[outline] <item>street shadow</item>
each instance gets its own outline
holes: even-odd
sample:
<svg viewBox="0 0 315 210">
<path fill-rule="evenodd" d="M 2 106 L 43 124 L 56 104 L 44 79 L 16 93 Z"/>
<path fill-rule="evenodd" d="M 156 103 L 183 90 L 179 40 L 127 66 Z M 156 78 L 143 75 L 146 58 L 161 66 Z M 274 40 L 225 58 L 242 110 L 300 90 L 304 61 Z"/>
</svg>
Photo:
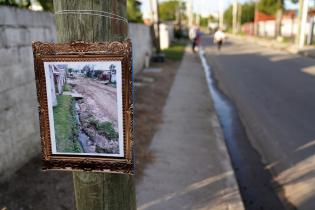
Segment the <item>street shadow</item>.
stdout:
<svg viewBox="0 0 315 210">
<path fill-rule="evenodd" d="M 226 180 L 231 178 L 234 176 L 232 171 L 227 171 L 227 172 L 215 175 L 196 182 L 194 182 L 186 186 L 183 186 L 182 190 L 174 192 L 165 193 L 161 196 L 149 201 L 142 203 L 138 206 L 137 210 L 172 209 L 180 209 L 184 210 L 209 208 L 210 206 L 214 206 L 219 209 L 225 207 L 228 203 L 231 208 L 236 209 L 241 209 L 242 204 L 239 202 L 238 193 L 239 193 L 237 188 L 229 187 L 226 182 Z M 222 190 L 222 185 L 226 185 L 226 188 Z M 195 202 L 191 202 L 192 199 Z"/>
<path fill-rule="evenodd" d="M 291 204 L 300 208 L 311 209 L 315 208 L 315 202 L 313 198 L 315 194 L 315 131 L 314 127 L 315 121 L 315 114 L 314 110 L 315 104 L 315 60 L 298 55 L 294 55 L 252 44 L 237 42 L 225 47 L 218 54 L 212 46 L 208 47 L 208 57 L 211 63 L 220 87 L 223 91 L 234 103 L 250 138 L 250 142 L 261 156 L 261 160 L 265 165 L 265 170 L 270 170 L 273 176 L 270 181 L 276 190 L 280 191 L 281 197 Z"/>
<path fill-rule="evenodd" d="M 9 178 L 8 180 L 0 183 L 0 209 L 5 209 L 12 210 L 16 209 L 31 210 L 41 210 L 45 209 L 50 210 L 71 210 L 75 209 L 74 193 L 72 178 L 72 173 L 59 171 L 49 171 L 45 172 L 41 170 L 41 157 L 38 155 L 26 164 Z"/>
</svg>

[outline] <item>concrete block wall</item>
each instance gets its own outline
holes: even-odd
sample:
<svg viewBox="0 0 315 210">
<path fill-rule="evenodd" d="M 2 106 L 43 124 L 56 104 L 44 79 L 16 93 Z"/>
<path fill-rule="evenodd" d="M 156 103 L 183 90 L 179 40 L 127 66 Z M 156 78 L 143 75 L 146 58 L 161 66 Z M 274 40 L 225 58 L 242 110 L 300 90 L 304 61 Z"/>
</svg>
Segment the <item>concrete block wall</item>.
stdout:
<svg viewBox="0 0 315 210">
<path fill-rule="evenodd" d="M 43 12 L 37 12 L 9 7 L 0 6 L 0 181 L 8 177 L 33 157 L 41 152 L 40 147 L 39 124 L 38 117 L 36 92 L 33 65 L 33 58 L 31 46 L 32 41 L 46 41 L 50 42 L 56 40 L 56 31 L 53 13 Z M 152 43 L 150 35 L 150 27 L 139 24 L 129 24 L 129 35 L 133 43 L 134 69 L 136 75 L 143 68 L 145 55 L 147 53 L 151 54 Z"/>
<path fill-rule="evenodd" d="M 143 68 L 144 66 L 146 53 L 148 53 L 150 57 L 152 53 L 152 40 L 150 32 L 150 27 L 142 24 L 130 23 L 129 24 L 129 36 L 132 41 L 133 49 L 133 57 L 134 73 L 135 75 L 139 73 Z"/>
<path fill-rule="evenodd" d="M 31 45 L 32 41 L 55 41 L 55 26 L 53 14 L 45 12 L 37 12 L 9 7 L 2 6 L 0 9 L 0 180 L 4 179 L 24 164 L 31 158 L 40 152 L 40 143 L 36 93 L 34 77 L 33 60 Z"/>
</svg>

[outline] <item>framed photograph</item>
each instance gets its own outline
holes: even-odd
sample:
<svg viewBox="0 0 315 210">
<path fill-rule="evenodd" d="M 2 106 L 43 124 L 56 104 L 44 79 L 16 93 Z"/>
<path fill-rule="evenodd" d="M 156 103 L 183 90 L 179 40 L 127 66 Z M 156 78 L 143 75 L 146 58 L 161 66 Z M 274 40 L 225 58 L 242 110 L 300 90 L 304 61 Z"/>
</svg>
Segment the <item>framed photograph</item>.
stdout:
<svg viewBox="0 0 315 210">
<path fill-rule="evenodd" d="M 41 133 L 42 155 L 44 169 L 76 170 L 85 171 L 98 171 L 134 174 L 133 147 L 133 126 L 132 71 L 132 58 L 131 45 L 129 41 L 117 42 L 94 43 L 78 42 L 61 44 L 34 42 L 33 47 L 37 92 L 39 104 L 40 128 Z"/>
</svg>

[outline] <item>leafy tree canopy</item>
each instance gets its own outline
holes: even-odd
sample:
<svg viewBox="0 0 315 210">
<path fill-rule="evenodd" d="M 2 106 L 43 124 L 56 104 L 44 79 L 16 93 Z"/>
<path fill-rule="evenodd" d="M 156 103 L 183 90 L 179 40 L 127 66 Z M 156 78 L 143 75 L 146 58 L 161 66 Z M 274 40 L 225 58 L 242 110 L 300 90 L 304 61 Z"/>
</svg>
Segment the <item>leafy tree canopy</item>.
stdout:
<svg viewBox="0 0 315 210">
<path fill-rule="evenodd" d="M 271 15 L 275 14 L 278 8 L 278 0 L 260 0 L 258 3 L 258 10 L 261 12 Z"/>
<path fill-rule="evenodd" d="M 259 11 L 270 15 L 274 15 L 277 11 L 278 9 L 282 10 L 285 9 L 285 1 L 283 0 L 259 0 L 258 5 L 258 9 Z M 298 3 L 298 0 L 290 0 L 288 1 L 294 4 Z"/>
<path fill-rule="evenodd" d="M 136 22 L 140 23 L 143 22 L 142 15 L 140 8 L 140 4 L 135 0 L 127 0 L 127 12 L 128 20 L 131 22 Z"/>
<path fill-rule="evenodd" d="M 32 1 L 30 0 L 0 0 L 0 5 L 12 6 L 22 8 L 28 8 L 32 5 Z M 42 7 L 44 11 L 53 11 L 53 0 L 36 0 L 38 4 L 40 4 Z"/>
<path fill-rule="evenodd" d="M 254 21 L 255 11 L 255 3 L 253 2 L 248 2 L 243 4 L 242 5 L 242 9 L 241 20 L 241 24 L 248 22 L 252 22 Z"/>
<path fill-rule="evenodd" d="M 13 6 L 23 8 L 28 8 L 31 4 L 31 0 L 0 0 L 0 5 Z"/>
<path fill-rule="evenodd" d="M 44 11 L 53 11 L 54 9 L 53 4 L 53 0 L 37 0 L 37 1 L 42 7 Z"/>
<path fill-rule="evenodd" d="M 209 18 L 208 17 L 204 17 L 200 16 L 200 26 L 205 27 L 209 26 L 208 25 Z"/>
<path fill-rule="evenodd" d="M 159 12 L 160 20 L 163 21 L 168 21 L 175 20 L 176 18 L 177 9 L 179 8 L 179 1 L 175 0 L 168 0 L 170 1 L 166 1 L 159 3 Z"/>
<path fill-rule="evenodd" d="M 243 3 L 241 6 L 242 9 L 241 14 L 241 24 L 243 24 L 247 22 L 250 22 L 254 21 L 255 9 L 255 3 L 253 2 L 246 2 L 248 3 Z M 233 6 L 231 5 L 225 10 L 224 15 L 224 21 L 228 26 L 232 26 L 233 18 Z"/>
<path fill-rule="evenodd" d="M 233 10 L 233 6 L 231 4 L 224 12 L 224 23 L 229 26 L 232 26 L 233 18 L 232 14 Z"/>
</svg>

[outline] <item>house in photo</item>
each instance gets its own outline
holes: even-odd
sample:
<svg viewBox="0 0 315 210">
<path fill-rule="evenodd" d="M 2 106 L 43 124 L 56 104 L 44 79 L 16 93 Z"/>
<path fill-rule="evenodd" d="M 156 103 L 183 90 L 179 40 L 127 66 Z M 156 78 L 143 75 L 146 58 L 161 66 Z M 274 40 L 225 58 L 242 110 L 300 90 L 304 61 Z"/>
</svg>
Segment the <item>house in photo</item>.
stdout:
<svg viewBox="0 0 315 210">
<path fill-rule="evenodd" d="M 111 77 L 110 75 L 110 82 L 112 83 L 116 83 L 116 66 L 112 64 L 109 66 L 110 73 Z"/>
<path fill-rule="evenodd" d="M 63 87 L 66 83 L 66 77 L 67 65 L 62 64 L 58 65 L 49 65 L 49 69 L 50 87 L 52 101 L 52 105 L 55 106 L 57 106 L 57 95 L 58 95 L 62 94 L 63 88 Z"/>
<path fill-rule="evenodd" d="M 116 83 L 116 76 L 117 72 L 116 67 L 114 64 L 111 64 L 108 68 L 110 69 L 95 69 L 92 67 L 86 66 L 80 71 L 85 73 L 86 77 L 92 78 L 104 81 L 107 81 L 111 83 Z"/>
</svg>

